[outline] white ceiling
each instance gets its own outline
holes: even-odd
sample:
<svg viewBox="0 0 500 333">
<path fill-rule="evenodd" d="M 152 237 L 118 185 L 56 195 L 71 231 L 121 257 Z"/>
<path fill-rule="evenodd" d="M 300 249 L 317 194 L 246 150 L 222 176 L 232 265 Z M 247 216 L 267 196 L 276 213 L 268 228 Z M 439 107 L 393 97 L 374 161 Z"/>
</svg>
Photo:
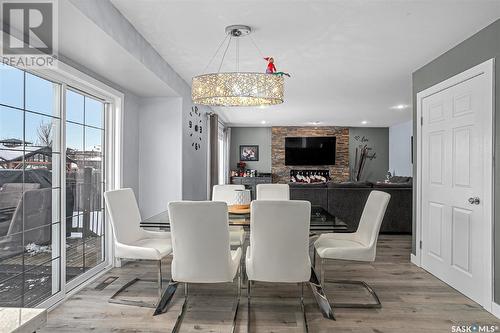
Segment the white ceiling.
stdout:
<svg viewBox="0 0 500 333">
<path fill-rule="evenodd" d="M 411 108 L 396 111 L 390 107 L 400 104 L 411 104 L 411 73 L 491 23 L 500 17 L 500 1 L 471 0 L 467 1 L 403 1 L 357 0 L 329 1 L 226 1 L 112 0 L 112 2 L 177 72 L 190 84 L 193 75 L 201 74 L 224 36 L 224 27 L 231 24 L 248 24 L 255 30 L 252 36 L 265 55 L 274 56 L 278 69 L 291 73 L 292 77 L 286 80 L 285 103 L 267 108 L 221 108 L 217 110 L 227 122 L 236 126 L 306 125 L 317 121 L 324 125 L 357 126 L 388 126 L 411 119 Z M 240 41 L 240 70 L 265 71 L 266 64 L 248 38 Z M 235 70 L 234 49 L 229 49 L 223 70 Z M 216 71 L 218 67 L 213 65 L 207 70 Z"/>
<path fill-rule="evenodd" d="M 114 40 L 91 21 L 68 1 L 60 1 L 58 6 L 59 16 L 59 52 L 66 57 L 111 81 L 140 96 L 176 96 L 175 92 L 164 82 L 126 51 Z"/>
</svg>

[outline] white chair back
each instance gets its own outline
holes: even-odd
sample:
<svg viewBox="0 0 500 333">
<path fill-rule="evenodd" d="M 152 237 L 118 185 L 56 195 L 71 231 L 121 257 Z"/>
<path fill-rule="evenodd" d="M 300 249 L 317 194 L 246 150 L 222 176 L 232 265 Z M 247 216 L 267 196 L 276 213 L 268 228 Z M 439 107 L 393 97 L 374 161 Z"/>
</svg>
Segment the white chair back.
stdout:
<svg viewBox="0 0 500 333">
<path fill-rule="evenodd" d="M 311 265 L 309 257 L 309 231 L 311 206 L 309 201 L 262 201 L 256 200 L 251 203 L 251 216 L 250 245 L 247 263 L 247 273 L 250 280 L 273 282 L 292 282 L 296 283 L 310 281 Z"/>
<path fill-rule="evenodd" d="M 195 283 L 206 283 L 231 282 L 234 276 L 231 270 L 231 255 L 230 248 L 227 204 L 223 202 L 196 201 L 169 202 L 169 212 L 173 253 L 173 259 L 171 268 L 173 280 L 180 282 Z"/>
<path fill-rule="evenodd" d="M 370 193 L 364 208 L 355 236 L 358 241 L 367 247 L 371 248 L 375 248 L 376 246 L 380 229 L 391 195 L 385 192 L 375 190 Z"/>
<path fill-rule="evenodd" d="M 105 204 L 109 214 L 111 224 L 115 238 L 115 242 L 123 244 L 130 244 L 141 238 L 143 234 L 142 230 L 140 227 L 141 216 L 133 190 L 129 188 L 127 188 L 104 192 Z"/>
<path fill-rule="evenodd" d="M 290 200 L 290 190 L 288 184 L 257 184 L 256 196 L 257 200 Z"/>
<path fill-rule="evenodd" d="M 240 190 L 245 190 L 245 186 L 243 185 L 230 184 L 226 184 L 224 185 L 215 185 L 213 186 L 212 197 L 212 201 L 220 201 L 225 202 L 228 204 L 226 205 L 231 205 L 235 204 L 236 196 L 236 195 L 235 191 Z"/>
</svg>

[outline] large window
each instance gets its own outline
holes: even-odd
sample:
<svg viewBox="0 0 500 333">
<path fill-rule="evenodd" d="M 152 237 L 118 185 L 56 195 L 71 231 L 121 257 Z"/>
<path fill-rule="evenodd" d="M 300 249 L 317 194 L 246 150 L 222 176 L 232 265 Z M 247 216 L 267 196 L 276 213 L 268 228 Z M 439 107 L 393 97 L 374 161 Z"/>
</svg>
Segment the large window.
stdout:
<svg viewBox="0 0 500 333">
<path fill-rule="evenodd" d="M 33 306 L 60 291 L 61 244 L 60 240 L 61 220 L 60 210 L 61 198 L 61 174 L 59 170 L 61 154 L 60 146 L 61 130 L 60 109 L 58 103 L 61 86 L 45 79 L 5 65 L 0 65 L 0 306 Z"/>
<path fill-rule="evenodd" d="M 106 139 L 105 120 L 108 103 L 104 100 L 64 82 L 52 81 L 22 70 L 0 64 L 0 306 L 28 307 L 38 305 L 56 294 L 63 294 L 66 286 L 74 287 L 88 278 L 94 269 L 99 269 L 106 263 L 106 228 L 103 201 L 103 193 L 106 183 L 105 171 Z"/>
</svg>

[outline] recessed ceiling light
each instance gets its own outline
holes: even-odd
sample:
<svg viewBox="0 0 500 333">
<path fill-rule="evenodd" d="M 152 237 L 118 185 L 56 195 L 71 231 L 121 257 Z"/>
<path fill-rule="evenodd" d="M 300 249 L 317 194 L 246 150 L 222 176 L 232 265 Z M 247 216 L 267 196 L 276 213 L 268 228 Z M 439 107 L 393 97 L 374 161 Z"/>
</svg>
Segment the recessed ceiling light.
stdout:
<svg viewBox="0 0 500 333">
<path fill-rule="evenodd" d="M 361 124 L 366 125 L 364 124 L 368 124 L 368 121 L 364 120 L 365 121 L 361 121 Z"/>
<path fill-rule="evenodd" d="M 407 104 L 397 104 L 399 105 L 392 106 L 391 109 L 399 110 L 403 110 L 408 108 L 411 106 Z"/>
<path fill-rule="evenodd" d="M 266 124 L 266 122 L 267 121 L 263 120 L 262 119 L 261 124 Z"/>
</svg>

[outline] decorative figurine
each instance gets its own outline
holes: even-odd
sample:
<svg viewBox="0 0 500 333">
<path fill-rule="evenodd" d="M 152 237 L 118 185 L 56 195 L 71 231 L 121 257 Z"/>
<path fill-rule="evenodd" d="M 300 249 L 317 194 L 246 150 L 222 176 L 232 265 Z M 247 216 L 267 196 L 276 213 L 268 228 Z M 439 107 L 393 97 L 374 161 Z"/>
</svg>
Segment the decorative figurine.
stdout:
<svg viewBox="0 0 500 333">
<path fill-rule="evenodd" d="M 280 76 L 285 76 L 290 77 L 290 74 L 285 72 L 277 72 L 277 70 L 274 64 L 274 58 L 272 57 L 265 57 L 264 59 L 269 62 L 268 63 L 266 70 L 267 75 L 268 74 L 272 74 Z"/>
</svg>

